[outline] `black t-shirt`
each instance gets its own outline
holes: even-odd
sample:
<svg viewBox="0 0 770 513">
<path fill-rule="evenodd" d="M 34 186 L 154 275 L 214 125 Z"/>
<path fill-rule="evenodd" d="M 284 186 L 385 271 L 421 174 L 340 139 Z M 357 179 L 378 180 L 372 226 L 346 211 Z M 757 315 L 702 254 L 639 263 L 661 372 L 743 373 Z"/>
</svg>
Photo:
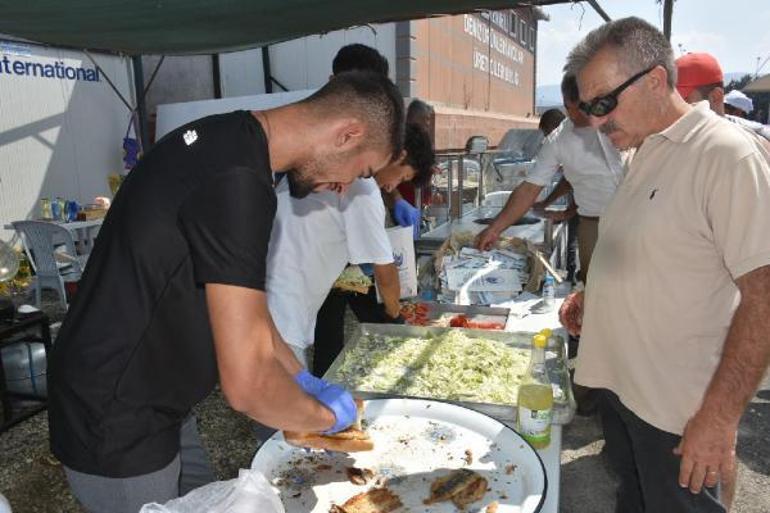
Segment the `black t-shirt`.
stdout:
<svg viewBox="0 0 770 513">
<path fill-rule="evenodd" d="M 53 348 L 49 371 L 49 416 L 52 452 L 67 466 L 80 472 L 111 477 L 128 477 L 152 472 L 166 466 L 179 451 L 179 427 L 191 407 L 208 395 L 217 382 L 216 360 L 203 283 L 223 283 L 264 290 L 267 249 L 276 207 L 267 143 L 262 127 L 249 112 L 241 111 L 197 120 L 169 134 L 148 152 L 122 185 L 106 217 L 76 295 Z"/>
</svg>

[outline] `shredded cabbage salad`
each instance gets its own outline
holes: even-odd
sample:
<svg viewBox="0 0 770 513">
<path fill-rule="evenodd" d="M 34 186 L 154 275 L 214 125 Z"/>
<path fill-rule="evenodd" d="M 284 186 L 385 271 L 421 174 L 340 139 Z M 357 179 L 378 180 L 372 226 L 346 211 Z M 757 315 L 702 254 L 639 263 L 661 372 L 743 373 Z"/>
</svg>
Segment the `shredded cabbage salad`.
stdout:
<svg viewBox="0 0 770 513">
<path fill-rule="evenodd" d="M 460 330 L 451 330 L 439 336 L 429 337 L 390 337 L 379 335 L 367 335 L 361 338 L 356 346 L 349 348 L 332 380 L 342 383 L 354 390 L 395 394 L 417 397 L 500 404 L 515 404 L 518 393 L 518 387 L 527 369 L 530 351 L 512 347 L 501 341 L 469 337 Z"/>
</svg>

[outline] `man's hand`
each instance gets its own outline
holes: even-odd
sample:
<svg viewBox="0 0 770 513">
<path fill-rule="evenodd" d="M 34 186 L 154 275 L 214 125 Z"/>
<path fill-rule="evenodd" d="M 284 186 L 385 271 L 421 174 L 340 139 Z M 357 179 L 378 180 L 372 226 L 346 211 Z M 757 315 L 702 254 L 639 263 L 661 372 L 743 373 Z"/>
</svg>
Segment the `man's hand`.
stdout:
<svg viewBox="0 0 770 513">
<path fill-rule="evenodd" d="M 561 323 L 568 331 L 572 336 L 579 336 L 581 332 L 583 315 L 584 291 L 571 294 L 566 298 L 559 311 L 559 318 Z"/>
<path fill-rule="evenodd" d="M 315 398 L 334 413 L 336 420 L 334 426 L 324 433 L 331 434 L 345 429 L 355 422 L 357 415 L 357 409 L 351 394 L 338 385 L 331 384 L 325 380 L 312 375 L 306 368 L 293 377 L 296 383 L 301 387 L 303 391 Z"/>
<path fill-rule="evenodd" d="M 393 212 L 394 220 L 402 227 L 412 226 L 414 230 L 414 238 L 419 237 L 420 221 L 420 210 L 413 206 L 407 201 L 403 199 L 399 199 L 394 203 Z"/>
<path fill-rule="evenodd" d="M 574 216 L 576 212 L 568 209 L 567 210 L 555 211 L 546 211 L 542 213 L 542 216 L 555 222 L 560 222 L 568 220 Z"/>
<path fill-rule="evenodd" d="M 400 302 L 396 302 L 393 304 L 384 304 L 384 310 L 385 314 L 392 319 L 398 318 L 400 314 L 401 308 Z"/>
<path fill-rule="evenodd" d="M 314 395 L 316 399 L 334 413 L 336 421 L 332 428 L 324 432 L 324 434 L 332 434 L 344 430 L 353 424 L 357 418 L 357 408 L 352 395 L 343 388 L 337 385 L 327 383 L 318 393 Z"/>
<path fill-rule="evenodd" d="M 315 397 L 324 388 L 328 386 L 328 382 L 311 374 L 307 369 L 303 369 L 294 376 L 294 380 L 304 392 Z"/>
<path fill-rule="evenodd" d="M 687 423 L 679 446 L 674 449 L 675 454 L 681 456 L 679 484 L 682 488 L 688 487 L 692 493 L 699 494 L 703 486 L 714 487 L 723 476 L 729 479 L 733 474 L 735 463 L 735 454 L 737 431 L 737 423 L 726 425 L 713 416 L 708 415 L 701 410 L 694 415 Z"/>
<path fill-rule="evenodd" d="M 484 251 L 490 250 L 493 246 L 499 239 L 499 232 L 491 226 L 489 226 L 477 235 L 474 244 L 477 249 Z"/>
</svg>

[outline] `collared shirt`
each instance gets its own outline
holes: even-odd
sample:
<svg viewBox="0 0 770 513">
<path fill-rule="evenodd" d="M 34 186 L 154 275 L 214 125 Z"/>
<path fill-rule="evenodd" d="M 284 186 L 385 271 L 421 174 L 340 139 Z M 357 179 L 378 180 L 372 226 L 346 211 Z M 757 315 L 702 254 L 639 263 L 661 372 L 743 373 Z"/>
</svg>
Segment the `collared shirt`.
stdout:
<svg viewBox="0 0 770 513">
<path fill-rule="evenodd" d="M 304 199 L 291 198 L 286 179 L 276 187 L 277 209 L 269 246 L 266 283 L 269 309 L 278 331 L 289 345 L 307 347 L 313 343 L 316 315 L 336 279 L 349 262 L 354 264 L 371 263 L 383 265 L 393 263 L 393 253 L 384 223 L 385 211 L 379 187 L 373 178 L 355 180 L 343 196 L 329 191 L 310 194 Z"/>
<path fill-rule="evenodd" d="M 650 424 L 670 433 L 681 434 L 688 419 L 696 412 L 720 360 L 724 343 L 740 298 L 735 279 L 770 262 L 770 169 L 767 155 L 756 137 L 714 114 L 703 101 L 662 132 L 648 137 L 634 156 L 625 179 L 602 218 L 587 282 L 581 343 L 575 380 L 582 385 L 613 390 L 626 407 Z"/>
<path fill-rule="evenodd" d="M 604 134 L 590 127 L 575 127 L 571 120 L 565 119 L 545 140 L 536 158 L 535 164 L 526 178 L 527 182 L 544 187 L 550 185 L 559 168 L 563 168 L 564 176 L 572 186 L 579 215 L 595 217 L 601 216 L 624 177 L 624 166 L 621 155 Z"/>
</svg>

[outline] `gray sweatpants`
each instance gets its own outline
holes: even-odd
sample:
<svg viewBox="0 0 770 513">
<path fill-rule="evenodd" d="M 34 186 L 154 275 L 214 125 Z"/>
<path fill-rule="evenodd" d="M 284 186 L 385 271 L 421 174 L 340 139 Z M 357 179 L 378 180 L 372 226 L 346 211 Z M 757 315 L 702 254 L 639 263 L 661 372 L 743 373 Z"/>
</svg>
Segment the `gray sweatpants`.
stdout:
<svg viewBox="0 0 770 513">
<path fill-rule="evenodd" d="M 112 478 L 82 473 L 64 466 L 64 470 L 74 495 L 88 513 L 137 513 L 144 504 L 151 502 L 164 503 L 185 494 L 193 489 L 214 481 L 209 458 L 202 445 L 198 431 L 196 417 L 191 414 L 182 425 L 180 432 L 180 452 L 165 468 L 148 474 L 126 478 Z"/>
</svg>

